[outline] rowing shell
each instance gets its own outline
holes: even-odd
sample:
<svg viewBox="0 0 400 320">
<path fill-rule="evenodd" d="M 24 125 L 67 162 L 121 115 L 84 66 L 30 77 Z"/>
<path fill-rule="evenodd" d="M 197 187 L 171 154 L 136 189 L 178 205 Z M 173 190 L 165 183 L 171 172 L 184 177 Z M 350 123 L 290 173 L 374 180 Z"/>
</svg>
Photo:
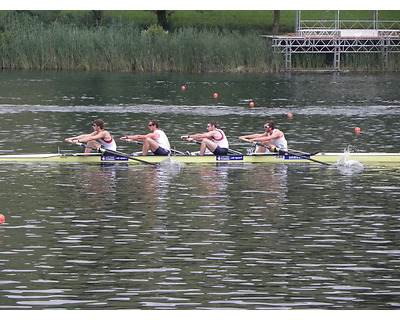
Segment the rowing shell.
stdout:
<svg viewBox="0 0 400 320">
<path fill-rule="evenodd" d="M 213 155 L 195 156 L 191 155 L 161 156 L 147 155 L 149 156 L 135 156 L 135 158 L 144 160 L 153 163 L 161 163 L 167 160 L 172 160 L 188 164 L 206 164 L 229 163 L 262 163 L 267 164 L 272 163 L 312 163 L 307 158 L 290 155 L 266 154 L 260 154 L 256 155 L 237 155 L 217 156 Z M 126 163 L 140 165 L 141 163 L 137 161 L 120 156 L 107 155 L 100 153 L 72 153 L 67 154 L 58 153 L 54 154 L 41 154 L 19 155 L 0 155 L 0 162 L 47 162 L 70 163 Z M 344 160 L 354 160 L 363 163 L 400 165 L 400 153 L 318 153 L 318 154 L 306 157 L 308 158 L 327 163 L 334 164 Z"/>
</svg>

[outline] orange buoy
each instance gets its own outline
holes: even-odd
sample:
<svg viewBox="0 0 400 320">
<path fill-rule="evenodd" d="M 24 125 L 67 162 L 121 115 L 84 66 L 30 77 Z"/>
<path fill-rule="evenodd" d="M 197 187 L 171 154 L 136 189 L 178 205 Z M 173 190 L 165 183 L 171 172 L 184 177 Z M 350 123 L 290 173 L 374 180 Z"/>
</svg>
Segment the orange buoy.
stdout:
<svg viewBox="0 0 400 320">
<path fill-rule="evenodd" d="M 183 91 L 186 90 L 186 86 L 182 86 L 181 88 Z"/>
<path fill-rule="evenodd" d="M 4 223 L 5 222 L 5 218 L 3 214 L 0 214 L 0 223 Z"/>
<path fill-rule="evenodd" d="M 249 105 L 250 107 L 254 107 L 255 103 L 254 105 L 254 102 L 250 102 Z"/>
<path fill-rule="evenodd" d="M 355 127 L 354 130 L 354 132 L 358 133 L 362 131 L 361 130 L 359 127 Z"/>
<path fill-rule="evenodd" d="M 214 98 L 218 98 L 218 93 L 214 93 L 213 97 L 214 95 Z"/>
<path fill-rule="evenodd" d="M 294 117 L 293 116 L 293 115 L 294 114 L 290 113 L 286 115 L 290 118 Z"/>
</svg>

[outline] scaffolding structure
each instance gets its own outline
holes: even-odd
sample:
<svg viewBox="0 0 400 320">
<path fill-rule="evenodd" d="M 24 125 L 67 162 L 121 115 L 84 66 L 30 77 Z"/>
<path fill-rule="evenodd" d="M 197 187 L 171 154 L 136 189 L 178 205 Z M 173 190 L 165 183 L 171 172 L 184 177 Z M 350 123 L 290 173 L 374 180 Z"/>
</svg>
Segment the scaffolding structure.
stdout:
<svg viewBox="0 0 400 320">
<path fill-rule="evenodd" d="M 381 54 L 383 68 L 386 69 L 388 65 L 388 59 L 389 53 L 400 53 L 400 22 L 396 21 L 378 21 L 378 11 L 375 12 L 373 20 L 359 21 L 339 20 L 339 11 L 337 11 L 335 20 L 322 20 L 318 21 L 310 20 L 301 20 L 300 11 L 297 11 L 296 22 L 296 31 L 294 35 L 278 36 L 264 36 L 272 39 L 272 45 L 275 51 L 284 54 L 285 60 L 285 69 L 289 72 L 292 68 L 292 54 L 299 54 L 315 53 L 326 54 L 333 54 L 333 67 L 335 71 L 340 71 L 341 54 L 354 53 L 376 53 Z"/>
</svg>

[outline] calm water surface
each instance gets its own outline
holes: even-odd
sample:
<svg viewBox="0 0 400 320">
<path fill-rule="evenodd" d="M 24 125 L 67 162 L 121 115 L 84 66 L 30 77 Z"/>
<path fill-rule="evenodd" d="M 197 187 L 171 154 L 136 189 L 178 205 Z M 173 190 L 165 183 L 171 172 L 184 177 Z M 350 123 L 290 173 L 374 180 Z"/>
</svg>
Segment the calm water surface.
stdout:
<svg viewBox="0 0 400 320">
<path fill-rule="evenodd" d="M 355 164 L 342 167 L 325 167 L 313 164 L 275 165 L 179 166 L 172 161 L 157 168 L 144 166 L 65 164 L 0 164 L 0 211 L 7 219 L 0 227 L 0 309 L 182 309 L 400 309 L 400 168 Z M 93 120 L 98 117 L 105 120 L 108 128 L 116 137 L 136 133 L 147 133 L 147 120 L 158 119 L 176 149 L 195 151 L 199 147 L 179 140 L 181 134 L 207 131 L 205 125 L 210 119 L 217 120 L 229 136 L 232 149 L 245 151 L 249 146 L 236 139 L 240 134 L 260 132 L 265 121 L 272 118 L 286 134 L 291 148 L 302 150 L 342 151 L 348 149 L 370 152 L 376 151 L 399 152 L 400 75 L 330 74 L 253 75 L 194 75 L 103 73 L 0 72 L 0 147 L 2 154 L 82 150 L 62 142 L 65 137 L 88 131 Z M 119 143 L 119 151 L 138 151 L 137 146 Z M 362 134 L 353 134 L 354 126 L 362 127 Z M 248 107 L 249 101 L 255 101 L 255 108 Z M 218 92 L 219 98 L 213 99 L 213 92 Z"/>
</svg>

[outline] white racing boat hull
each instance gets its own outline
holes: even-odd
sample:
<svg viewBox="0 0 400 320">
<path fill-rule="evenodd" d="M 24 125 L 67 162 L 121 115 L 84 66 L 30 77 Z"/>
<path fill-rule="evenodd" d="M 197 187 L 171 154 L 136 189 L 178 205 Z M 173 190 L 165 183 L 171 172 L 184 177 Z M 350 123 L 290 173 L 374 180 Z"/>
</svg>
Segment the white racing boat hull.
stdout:
<svg viewBox="0 0 400 320">
<path fill-rule="evenodd" d="M 339 161 L 350 160 L 358 161 L 364 164 L 372 163 L 375 164 L 383 164 L 400 165 L 400 153 L 326 153 L 320 153 L 311 156 L 306 159 L 292 155 L 265 154 L 253 155 L 237 155 L 217 156 L 213 155 L 197 156 L 190 155 L 162 156 L 156 156 L 152 155 L 146 156 L 132 156 L 128 158 L 120 156 L 109 155 L 105 155 L 101 153 L 81 153 L 67 154 L 58 153 L 54 154 L 38 154 L 16 155 L 0 155 L 0 162 L 34 162 L 83 163 L 117 163 L 144 164 L 136 159 L 156 164 L 168 161 L 176 161 L 187 164 L 207 164 L 230 163 L 257 163 L 261 164 L 286 163 L 316 163 L 318 161 L 329 164 L 337 164 Z"/>
</svg>

